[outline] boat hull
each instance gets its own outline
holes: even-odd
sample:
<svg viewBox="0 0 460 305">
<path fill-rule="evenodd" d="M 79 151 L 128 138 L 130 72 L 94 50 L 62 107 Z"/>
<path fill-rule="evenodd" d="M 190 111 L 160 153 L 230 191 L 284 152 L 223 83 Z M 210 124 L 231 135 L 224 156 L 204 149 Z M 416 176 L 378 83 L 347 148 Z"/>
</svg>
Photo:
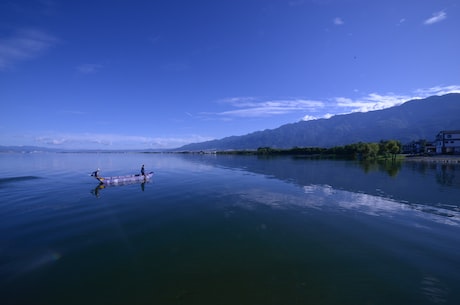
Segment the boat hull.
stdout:
<svg viewBox="0 0 460 305">
<path fill-rule="evenodd" d="M 118 176 L 108 177 L 96 177 L 97 180 L 102 184 L 107 185 L 111 185 L 124 184 L 138 182 L 144 182 L 148 180 L 153 176 L 153 172 L 148 173 L 144 176 L 139 174 L 135 175 Z"/>
</svg>

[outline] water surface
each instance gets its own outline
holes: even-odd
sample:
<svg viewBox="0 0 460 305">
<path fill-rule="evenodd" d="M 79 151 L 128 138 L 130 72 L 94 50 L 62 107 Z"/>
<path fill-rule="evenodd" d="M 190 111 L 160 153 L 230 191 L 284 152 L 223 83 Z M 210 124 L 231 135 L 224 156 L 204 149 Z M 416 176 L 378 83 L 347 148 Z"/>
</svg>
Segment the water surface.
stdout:
<svg viewBox="0 0 460 305">
<path fill-rule="evenodd" d="M 460 167 L 452 165 L 412 163 L 376 165 L 344 161 L 202 155 L 153 154 L 72 154 L 40 153 L 36 154 L 0 154 L 0 304 L 460 304 Z M 103 176 L 138 173 L 142 164 L 156 175 L 149 182 L 102 188 L 88 174 L 99 167 Z"/>
</svg>

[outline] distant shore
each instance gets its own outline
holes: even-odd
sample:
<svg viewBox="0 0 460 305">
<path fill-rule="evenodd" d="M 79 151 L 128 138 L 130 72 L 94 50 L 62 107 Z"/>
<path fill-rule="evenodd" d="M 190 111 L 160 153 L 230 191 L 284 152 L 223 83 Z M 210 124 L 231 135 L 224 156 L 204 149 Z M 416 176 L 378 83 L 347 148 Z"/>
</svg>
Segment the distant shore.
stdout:
<svg viewBox="0 0 460 305">
<path fill-rule="evenodd" d="M 460 164 L 460 155 L 435 155 L 433 156 L 407 156 L 403 159 L 406 161 L 422 162 L 433 163 L 456 163 Z"/>
</svg>

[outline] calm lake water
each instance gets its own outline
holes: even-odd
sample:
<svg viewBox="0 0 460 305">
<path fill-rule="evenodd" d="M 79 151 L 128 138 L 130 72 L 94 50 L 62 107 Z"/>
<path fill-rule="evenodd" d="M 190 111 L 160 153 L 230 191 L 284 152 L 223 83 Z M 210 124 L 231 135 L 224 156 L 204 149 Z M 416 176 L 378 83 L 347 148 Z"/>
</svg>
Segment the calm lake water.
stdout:
<svg viewBox="0 0 460 305">
<path fill-rule="evenodd" d="M 264 158 L 237 156 L 117 153 L 96 154 L 38 153 L 34 154 L 0 154 L 0 304 L 318 304 L 460 304 L 460 166 L 406 162 L 397 166 L 365 165 L 350 161 L 311 160 L 298 158 Z M 156 173 L 150 182 L 109 187 L 98 189 L 96 180 L 88 174 L 99 167 L 103 176 L 138 173 L 142 164 Z"/>
</svg>

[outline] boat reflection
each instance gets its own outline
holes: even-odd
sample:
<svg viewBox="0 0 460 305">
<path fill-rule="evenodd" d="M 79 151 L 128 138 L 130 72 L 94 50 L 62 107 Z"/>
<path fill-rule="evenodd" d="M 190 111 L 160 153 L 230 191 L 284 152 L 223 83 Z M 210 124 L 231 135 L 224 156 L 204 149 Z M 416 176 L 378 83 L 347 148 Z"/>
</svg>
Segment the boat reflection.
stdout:
<svg viewBox="0 0 460 305">
<path fill-rule="evenodd" d="M 143 181 L 142 183 L 136 182 L 123 183 L 107 185 L 102 183 L 96 186 L 95 188 L 90 191 L 94 196 L 99 197 L 101 193 L 102 190 L 110 188 L 120 187 L 129 185 L 138 184 L 140 185 L 141 191 L 145 191 L 145 184 L 149 183 L 149 181 Z"/>
</svg>

